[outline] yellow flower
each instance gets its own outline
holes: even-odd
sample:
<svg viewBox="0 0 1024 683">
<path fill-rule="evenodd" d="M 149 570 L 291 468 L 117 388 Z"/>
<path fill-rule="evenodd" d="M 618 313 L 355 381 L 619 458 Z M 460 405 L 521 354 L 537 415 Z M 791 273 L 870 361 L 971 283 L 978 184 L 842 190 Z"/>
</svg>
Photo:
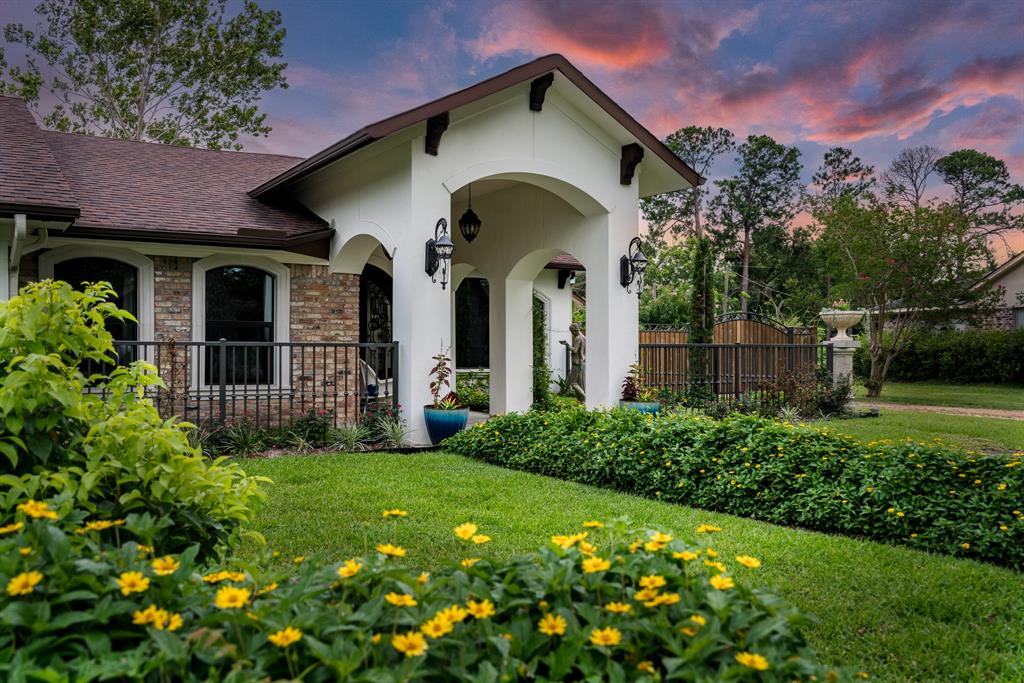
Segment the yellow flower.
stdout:
<svg viewBox="0 0 1024 683">
<path fill-rule="evenodd" d="M 715 558 L 719 557 L 718 556 L 718 552 L 712 548 L 706 548 L 705 551 L 708 557 Z"/>
<path fill-rule="evenodd" d="M 682 551 L 673 553 L 673 558 L 682 560 L 687 561 L 691 561 L 699 557 L 699 553 L 691 551 Z"/>
<path fill-rule="evenodd" d="M 658 594 L 658 590 L 654 588 L 648 588 L 635 592 L 634 599 L 638 601 L 645 602 L 654 599 Z"/>
<path fill-rule="evenodd" d="M 722 563 L 717 561 L 705 560 L 704 562 L 705 566 L 716 569 L 720 572 L 726 572 L 726 566 Z"/>
<path fill-rule="evenodd" d="M 997 489 L 1001 491 L 1006 489 L 1008 484 L 1004 483 L 1000 483 L 997 485 Z"/>
<path fill-rule="evenodd" d="M 392 646 L 398 651 L 403 653 L 407 657 L 414 657 L 424 655 L 428 648 L 427 640 L 420 632 L 410 631 L 405 634 L 396 634 L 392 639 Z"/>
<path fill-rule="evenodd" d="M 699 614 L 695 614 L 690 616 L 689 620 L 694 623 L 702 626 L 707 624 L 706 618 Z"/>
<path fill-rule="evenodd" d="M 432 639 L 436 639 L 440 638 L 454 630 L 454 626 L 451 621 L 439 615 L 437 615 L 423 624 L 420 631 Z"/>
<path fill-rule="evenodd" d="M 483 558 L 475 557 L 472 558 L 467 558 L 463 559 L 460 563 L 462 567 L 469 569 Z"/>
<path fill-rule="evenodd" d="M 563 549 L 568 549 L 577 543 L 587 538 L 589 532 L 580 532 L 580 533 L 569 535 L 556 535 L 551 537 L 551 541 Z"/>
<path fill-rule="evenodd" d="M 159 608 L 152 604 L 144 610 L 133 612 L 133 624 L 140 625 L 152 624 L 158 630 L 164 630 L 173 631 L 177 630 L 182 626 L 183 622 L 181 614 L 171 613 L 164 609 Z"/>
<path fill-rule="evenodd" d="M 224 570 L 203 576 L 203 581 L 207 583 L 218 583 L 225 580 L 229 580 L 235 582 L 242 582 L 246 580 L 246 574 L 243 572 L 222 571 Z"/>
<path fill-rule="evenodd" d="M 132 571 L 122 573 L 116 582 L 121 590 L 122 594 L 126 596 L 138 592 L 143 592 L 148 589 L 151 581 L 140 572 Z"/>
<path fill-rule="evenodd" d="M 252 592 L 248 589 L 229 586 L 224 586 L 217 591 L 214 603 L 217 608 L 224 609 L 234 609 L 244 607 L 248 602 Z"/>
<path fill-rule="evenodd" d="M 170 555 L 159 558 L 155 558 L 152 562 L 151 565 L 155 573 L 159 576 L 166 576 L 174 573 L 180 566 L 180 562 Z"/>
<path fill-rule="evenodd" d="M 585 528 L 602 528 L 606 525 L 599 521 L 594 520 L 592 521 L 585 521 L 582 526 Z"/>
<path fill-rule="evenodd" d="M 449 607 L 444 609 L 437 613 L 436 617 L 442 618 L 452 623 L 459 623 L 465 620 L 469 614 L 467 610 L 456 604 L 454 604 Z"/>
<path fill-rule="evenodd" d="M 744 555 L 740 555 L 735 558 L 737 562 L 743 566 L 751 569 L 755 569 L 761 567 L 761 561 L 755 557 Z"/>
<path fill-rule="evenodd" d="M 21 530 L 24 526 L 23 522 L 19 521 L 0 527 L 0 535 L 12 533 Z"/>
<path fill-rule="evenodd" d="M 43 518 L 55 520 L 58 519 L 58 514 L 54 511 L 50 509 L 48 504 L 44 501 L 36 501 L 30 498 L 30 500 L 17 506 L 17 510 L 21 511 L 33 518 Z"/>
<path fill-rule="evenodd" d="M 375 645 L 380 643 L 382 636 L 380 633 L 376 633 L 370 636 L 371 643 Z"/>
<path fill-rule="evenodd" d="M 404 548 L 388 543 L 386 544 L 380 544 L 375 547 L 378 552 L 387 556 L 398 557 L 403 557 L 407 554 Z"/>
<path fill-rule="evenodd" d="M 615 646 L 620 644 L 622 636 L 620 631 L 613 627 L 607 627 L 603 629 L 595 629 L 591 632 L 589 641 L 596 646 Z"/>
<path fill-rule="evenodd" d="M 301 555 L 293 557 L 293 563 L 297 565 L 302 563 L 306 560 L 305 556 Z"/>
<path fill-rule="evenodd" d="M 682 627 L 679 631 L 690 637 L 695 636 L 699 631 L 699 629 L 692 627 Z"/>
<path fill-rule="evenodd" d="M 674 539 L 671 535 L 661 532 L 650 532 L 649 535 L 650 540 L 656 543 L 665 544 L 670 542 Z"/>
<path fill-rule="evenodd" d="M 261 588 L 256 591 L 257 596 L 266 594 L 271 592 L 275 590 L 278 586 L 277 582 L 273 582 Z"/>
<path fill-rule="evenodd" d="M 174 613 L 170 613 L 166 625 L 166 630 L 171 631 L 175 631 L 179 629 L 183 624 L 183 619 L 180 614 Z"/>
<path fill-rule="evenodd" d="M 758 671 L 764 671 L 769 669 L 769 664 L 766 658 L 758 654 L 746 652 L 741 652 L 735 655 L 736 660 L 739 664 Z"/>
<path fill-rule="evenodd" d="M 720 575 L 715 575 L 708 580 L 713 587 L 719 590 L 724 590 L 734 588 L 735 584 L 732 578 Z"/>
<path fill-rule="evenodd" d="M 396 606 L 403 607 L 407 606 L 411 607 L 416 605 L 417 601 L 410 595 L 391 592 L 385 595 L 385 600 L 391 604 Z"/>
<path fill-rule="evenodd" d="M 399 509 L 395 508 L 397 509 L 384 510 L 382 514 L 383 518 L 394 517 L 403 517 L 408 516 L 408 512 L 404 510 Z"/>
<path fill-rule="evenodd" d="M 585 541 L 580 543 L 578 547 L 581 553 L 586 556 L 592 556 L 597 550 L 597 546 Z"/>
<path fill-rule="evenodd" d="M 77 529 L 75 533 L 79 535 L 83 535 L 90 531 L 102 531 L 117 526 L 121 526 L 125 524 L 127 520 L 121 519 L 116 520 L 99 520 L 87 522 L 82 528 Z"/>
<path fill-rule="evenodd" d="M 651 608 L 666 605 L 678 604 L 682 597 L 677 593 L 667 593 L 656 596 L 652 599 L 644 603 L 644 606 Z"/>
<path fill-rule="evenodd" d="M 142 545 L 144 544 L 137 544 L 137 550 L 140 557 L 144 555 L 153 553 L 154 549 L 152 546 Z"/>
<path fill-rule="evenodd" d="M 633 607 L 629 604 L 617 602 L 611 602 L 605 605 L 605 609 L 613 613 L 620 614 L 624 614 L 630 612 Z"/>
<path fill-rule="evenodd" d="M 43 578 L 43 574 L 37 571 L 29 571 L 17 575 L 11 578 L 8 583 L 6 589 L 7 594 L 11 596 L 26 595 L 33 592 L 35 586 L 39 584 Z"/>
<path fill-rule="evenodd" d="M 642 541 L 637 540 L 631 543 L 628 548 L 630 553 L 636 553 L 642 544 Z"/>
<path fill-rule="evenodd" d="M 697 533 L 709 533 L 718 532 L 722 530 L 720 527 L 714 525 L 706 524 L 700 524 L 696 529 Z"/>
<path fill-rule="evenodd" d="M 965 550 L 970 548 L 970 543 L 965 542 L 961 544 L 961 548 Z"/>
<path fill-rule="evenodd" d="M 23 547 L 19 547 L 18 551 L 21 556 L 26 556 L 30 555 L 33 551 L 32 547 L 28 546 Z"/>
<path fill-rule="evenodd" d="M 340 578 L 350 578 L 354 576 L 359 572 L 363 565 L 354 559 L 349 559 L 344 562 L 343 565 L 338 568 L 337 572 Z"/>
<path fill-rule="evenodd" d="M 582 563 L 582 568 L 584 573 L 593 573 L 605 571 L 609 569 L 611 565 L 610 561 L 602 558 L 593 557 L 584 559 Z"/>
<path fill-rule="evenodd" d="M 469 522 L 465 522 L 454 528 L 454 534 L 459 538 L 463 540 L 470 540 L 473 536 L 477 534 L 478 528 L 476 524 Z"/>
<path fill-rule="evenodd" d="M 654 589 L 666 586 L 666 580 L 663 576 L 652 574 L 640 578 L 639 585 L 644 588 Z"/>
<path fill-rule="evenodd" d="M 471 600 L 467 600 L 467 610 L 474 619 L 487 619 L 495 614 L 495 609 L 494 604 L 489 600 L 485 599 L 479 602 Z"/>
<path fill-rule="evenodd" d="M 491 537 L 483 534 L 479 534 L 472 536 L 471 541 L 475 544 L 480 545 L 485 544 L 491 541 Z"/>
<path fill-rule="evenodd" d="M 417 583 L 420 585 L 425 585 L 429 579 L 430 575 L 429 572 L 421 572 L 417 578 Z"/>
<path fill-rule="evenodd" d="M 298 641 L 302 638 L 302 630 L 289 626 L 271 634 L 267 637 L 268 641 L 280 648 L 285 648 Z"/>
<path fill-rule="evenodd" d="M 662 549 L 665 544 L 655 541 L 648 541 L 644 543 L 644 549 L 649 552 L 656 552 Z"/>
<path fill-rule="evenodd" d="M 652 675 L 656 673 L 653 663 L 645 660 L 638 663 L 636 668 L 639 671 Z"/>
<path fill-rule="evenodd" d="M 552 613 L 548 613 L 538 623 L 538 629 L 542 634 L 550 636 L 559 635 L 564 635 L 567 628 L 567 623 L 563 616 Z"/>
</svg>

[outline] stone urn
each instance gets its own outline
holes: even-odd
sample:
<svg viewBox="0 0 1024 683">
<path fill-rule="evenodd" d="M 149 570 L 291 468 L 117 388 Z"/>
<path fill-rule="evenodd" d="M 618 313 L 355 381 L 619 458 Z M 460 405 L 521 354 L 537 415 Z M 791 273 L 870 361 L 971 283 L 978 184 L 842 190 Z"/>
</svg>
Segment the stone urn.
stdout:
<svg viewBox="0 0 1024 683">
<path fill-rule="evenodd" d="M 836 334 L 831 341 L 842 340 L 851 340 L 851 338 L 847 333 L 847 329 L 859 323 L 866 313 L 864 310 L 837 310 L 827 309 L 820 312 L 820 318 L 828 325 L 836 329 Z"/>
</svg>

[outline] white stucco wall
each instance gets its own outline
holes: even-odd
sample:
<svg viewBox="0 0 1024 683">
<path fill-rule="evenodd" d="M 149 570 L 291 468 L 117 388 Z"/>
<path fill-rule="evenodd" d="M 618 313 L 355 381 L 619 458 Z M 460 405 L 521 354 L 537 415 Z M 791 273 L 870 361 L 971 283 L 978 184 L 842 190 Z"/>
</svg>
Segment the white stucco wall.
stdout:
<svg viewBox="0 0 1024 683">
<path fill-rule="evenodd" d="M 424 245 L 439 217 L 455 224 L 465 205 L 452 206 L 452 194 L 469 183 L 487 178 L 516 182 L 509 187 L 473 199 L 484 228 L 472 245 L 465 243 L 454 226 L 455 263 L 462 273 L 476 270 L 490 281 L 491 411 L 524 410 L 530 406 L 531 325 L 530 314 L 535 278 L 547 279 L 542 266 L 562 250 L 582 261 L 588 272 L 588 405 L 613 405 L 623 375 L 636 355 L 637 299 L 618 283 L 618 259 L 638 229 L 638 179 L 626 187 L 618 182 L 622 141 L 575 109 L 552 87 L 541 113 L 528 110 L 528 83 L 452 112 L 450 126 L 441 139 L 438 156 L 424 154 L 424 124 L 360 150 L 315 174 L 297 186 L 296 197 L 337 229 L 331 267 L 342 272 L 358 272 L 378 242 L 394 255 L 394 334 L 400 345 L 399 397 L 416 440 L 424 440 L 421 407 L 430 400 L 426 379 L 434 352 L 452 342 L 452 288 L 443 290 L 423 272 Z M 569 328 L 565 320 L 551 321 L 557 331 Z"/>
<path fill-rule="evenodd" d="M 1024 290 L 1024 265 L 1020 265 L 1007 273 L 997 281 L 996 286 L 1004 288 L 1003 297 L 1003 306 L 1006 308 L 1012 308 L 1022 306 L 1018 301 L 1018 297 Z"/>
</svg>

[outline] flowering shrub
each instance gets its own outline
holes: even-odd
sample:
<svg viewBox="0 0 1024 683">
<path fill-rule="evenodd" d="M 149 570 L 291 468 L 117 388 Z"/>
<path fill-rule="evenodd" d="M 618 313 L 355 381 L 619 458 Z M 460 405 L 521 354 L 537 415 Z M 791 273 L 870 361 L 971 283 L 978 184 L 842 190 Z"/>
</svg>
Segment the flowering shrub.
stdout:
<svg viewBox="0 0 1024 683">
<path fill-rule="evenodd" d="M 79 293 L 63 282 L 44 281 L 26 286 L 21 293 L 0 305 L 0 480 L 3 484 L 0 511 L 11 511 L 19 499 L 63 495 L 73 498 L 80 507 L 99 517 L 117 518 L 145 510 L 168 519 L 158 535 L 163 549 L 176 552 L 197 543 L 205 555 L 240 532 L 240 523 L 251 519 L 251 508 L 260 495 L 256 479 L 247 477 L 238 466 L 204 458 L 188 441 L 189 425 L 162 419 L 146 394 L 164 385 L 150 364 L 139 362 L 118 368 L 110 333 L 105 328 L 105 320 L 132 318 L 110 301 L 114 293 L 106 283 L 90 285 Z"/>
<path fill-rule="evenodd" d="M 408 568 L 405 549 L 382 543 L 374 555 L 326 565 L 299 558 L 285 570 L 264 562 L 232 562 L 210 571 L 196 563 L 196 547 L 175 555 L 153 546 L 163 519 L 134 514 L 125 520 L 98 520 L 63 500 L 22 503 L 0 535 L 0 624 L 0 678 L 39 676 L 48 680 L 253 681 L 301 677 L 305 680 L 584 680 L 747 680 L 770 681 L 846 680 L 846 672 L 829 672 L 815 660 L 799 632 L 808 619 L 772 593 L 747 587 L 746 580 L 761 564 L 755 556 L 721 557 L 711 548 L 657 531 L 635 532 L 621 519 L 606 525 L 592 520 L 529 556 L 497 564 L 474 556 L 431 576 Z M 470 552 L 492 540 L 469 522 L 453 530 Z M 402 524 L 407 511 L 387 510 L 384 514 Z M 704 525 L 704 537 L 717 528 Z"/>
<path fill-rule="evenodd" d="M 863 444 L 824 427 L 802 426 L 749 416 L 732 416 L 719 421 L 695 414 L 668 414 L 656 417 L 622 410 L 603 412 L 572 409 L 557 413 L 507 414 L 460 433 L 443 442 L 448 450 L 499 465 L 664 500 L 799 527 L 842 533 L 936 552 L 979 559 L 1020 569 L 1024 568 L 1024 452 L 1009 456 L 989 456 L 955 451 L 941 445 L 884 441 Z"/>
</svg>

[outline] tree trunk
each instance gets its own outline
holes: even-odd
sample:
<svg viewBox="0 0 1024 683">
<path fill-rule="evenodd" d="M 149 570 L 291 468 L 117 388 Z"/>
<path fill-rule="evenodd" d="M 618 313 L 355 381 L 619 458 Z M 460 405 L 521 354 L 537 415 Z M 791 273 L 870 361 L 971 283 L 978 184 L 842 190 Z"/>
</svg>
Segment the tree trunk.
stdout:
<svg viewBox="0 0 1024 683">
<path fill-rule="evenodd" d="M 742 254 L 741 294 L 741 312 L 745 315 L 748 311 L 749 287 L 749 271 L 750 249 L 750 228 L 744 228 L 744 234 Z"/>
</svg>

